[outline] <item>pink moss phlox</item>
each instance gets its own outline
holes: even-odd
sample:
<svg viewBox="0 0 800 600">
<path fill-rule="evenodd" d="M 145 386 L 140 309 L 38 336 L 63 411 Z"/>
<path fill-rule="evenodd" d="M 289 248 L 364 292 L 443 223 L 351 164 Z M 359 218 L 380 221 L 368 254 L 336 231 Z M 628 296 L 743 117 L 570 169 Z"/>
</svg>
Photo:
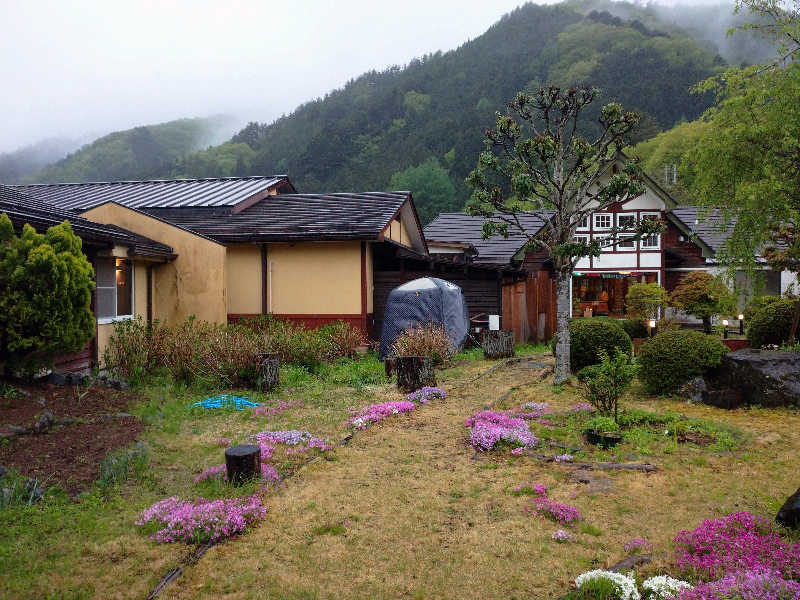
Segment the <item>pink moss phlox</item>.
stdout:
<svg viewBox="0 0 800 600">
<path fill-rule="evenodd" d="M 244 532 L 248 526 L 264 517 L 266 509 L 258 496 L 251 496 L 246 498 L 228 499 L 209 501 L 198 499 L 191 501 L 185 501 L 175 497 L 171 497 L 156 503 L 143 512 L 136 525 L 144 526 L 152 522 L 163 527 L 149 537 L 160 543 L 169 543 L 181 541 L 188 543 L 200 543 L 208 541 L 215 541 Z"/>
<path fill-rule="evenodd" d="M 323 451 L 330 450 L 332 447 L 327 441 L 316 437 L 306 431 L 292 430 L 286 431 L 268 431 L 257 433 L 249 438 L 261 447 L 261 451 L 262 461 L 272 458 L 273 453 L 277 444 L 283 444 L 296 447 L 295 451 L 286 450 L 288 454 L 296 454 L 312 448 L 316 448 Z"/>
<path fill-rule="evenodd" d="M 595 407 L 590 404 L 586 403 L 577 403 L 570 406 L 569 410 L 572 412 L 593 412 L 596 410 Z"/>
<path fill-rule="evenodd" d="M 538 497 L 534 498 L 531 505 L 524 508 L 533 515 L 551 519 L 556 522 L 566 525 L 570 525 L 582 520 L 582 518 L 577 508 L 569 505 L 559 503 L 552 500 L 543 495 Z"/>
<path fill-rule="evenodd" d="M 544 414 L 552 412 L 552 410 L 547 402 L 529 402 L 522 405 L 521 408 L 522 409 L 521 413 L 525 413 L 527 410 L 527 414 L 535 415 L 534 418 L 542 416 Z"/>
<path fill-rule="evenodd" d="M 520 455 L 524 452 L 525 448 L 523 447 L 520 447 L 512 449 L 511 454 L 514 455 Z"/>
<path fill-rule="evenodd" d="M 562 529 L 559 529 L 551 535 L 551 539 L 560 543 L 572 542 L 575 538 L 570 534 L 566 531 Z"/>
<path fill-rule="evenodd" d="M 554 461 L 557 463 L 568 463 L 573 462 L 574 458 L 574 456 L 566 453 L 565 454 L 557 455 L 554 456 Z"/>
<path fill-rule="evenodd" d="M 295 407 L 302 407 L 303 405 L 302 401 L 279 401 L 278 405 L 272 406 L 266 405 L 262 405 L 254 409 L 253 414 L 252 412 L 253 417 L 265 416 L 269 418 L 278 416 L 286 410 Z"/>
<path fill-rule="evenodd" d="M 395 401 L 370 405 L 363 408 L 359 413 L 348 420 L 348 424 L 357 429 L 365 429 L 369 424 L 378 422 L 390 416 L 402 413 L 413 411 L 415 407 L 414 403 L 410 401 Z"/>
<path fill-rule="evenodd" d="M 685 590 L 679 595 L 679 600 L 726 600 L 733 599 L 756 600 L 800 600 L 800 582 L 784 579 L 781 573 L 767 569 L 757 569 L 730 573 L 716 581 L 702 584 L 692 589 Z"/>
<path fill-rule="evenodd" d="M 653 548 L 652 544 L 645 538 L 635 538 L 630 540 L 624 544 L 624 550 L 629 553 L 635 551 L 643 550 L 647 551 L 651 551 Z"/>
<path fill-rule="evenodd" d="M 470 428 L 470 444 L 479 450 L 491 450 L 500 440 L 520 445 L 527 448 L 534 448 L 539 441 L 530 431 L 527 421 L 507 413 L 489 410 L 484 410 L 465 420 L 465 425 Z"/>
<path fill-rule="evenodd" d="M 710 581 L 734 572 L 759 571 L 765 570 L 778 572 L 788 579 L 800 579 L 800 544 L 785 543 L 775 532 L 768 521 L 747 512 L 738 512 L 719 519 L 705 521 L 693 531 L 680 531 L 674 539 L 677 565 L 683 572 L 695 574 L 700 581 Z"/>
</svg>

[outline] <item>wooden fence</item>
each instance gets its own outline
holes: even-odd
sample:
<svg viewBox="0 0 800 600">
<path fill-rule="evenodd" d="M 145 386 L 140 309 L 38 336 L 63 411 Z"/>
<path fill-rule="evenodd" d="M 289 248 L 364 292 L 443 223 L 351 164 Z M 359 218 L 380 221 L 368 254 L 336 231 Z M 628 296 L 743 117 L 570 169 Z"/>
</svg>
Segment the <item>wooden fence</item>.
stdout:
<svg viewBox="0 0 800 600">
<path fill-rule="evenodd" d="M 516 342 L 531 341 L 549 341 L 556 331 L 556 297 L 555 282 L 546 271 L 530 274 L 527 280 L 503 285 L 502 294 L 502 309 L 503 329 L 514 331 Z"/>
</svg>

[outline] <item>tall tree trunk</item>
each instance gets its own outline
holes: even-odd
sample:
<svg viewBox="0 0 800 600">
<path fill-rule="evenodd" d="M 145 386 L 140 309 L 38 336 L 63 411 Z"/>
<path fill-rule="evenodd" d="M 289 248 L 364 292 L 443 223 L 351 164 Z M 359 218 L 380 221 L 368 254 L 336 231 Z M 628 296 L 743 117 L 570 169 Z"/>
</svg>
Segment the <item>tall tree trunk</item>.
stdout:
<svg viewBox="0 0 800 600">
<path fill-rule="evenodd" d="M 557 310 L 557 328 L 556 361 L 554 373 L 554 384 L 560 384 L 570 378 L 570 345 L 569 322 L 571 316 L 570 291 L 571 269 L 559 269 L 556 274 Z"/>
<path fill-rule="evenodd" d="M 796 343 L 798 326 L 800 323 L 800 297 L 795 299 L 793 317 L 790 332 L 789 331 L 788 345 L 793 345 Z"/>
</svg>

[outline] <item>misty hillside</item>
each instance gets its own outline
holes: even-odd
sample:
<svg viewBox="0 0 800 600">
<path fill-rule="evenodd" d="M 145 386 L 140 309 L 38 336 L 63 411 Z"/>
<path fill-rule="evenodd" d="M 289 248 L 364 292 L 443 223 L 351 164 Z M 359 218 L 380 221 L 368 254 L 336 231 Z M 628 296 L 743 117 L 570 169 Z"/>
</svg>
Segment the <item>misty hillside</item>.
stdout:
<svg viewBox="0 0 800 600">
<path fill-rule="evenodd" d="M 22 178 L 27 183 L 98 181 L 151 178 L 160 176 L 169 171 L 180 157 L 224 139 L 234 125 L 232 118 L 225 116 L 218 116 L 209 118 L 182 119 L 155 125 L 149 125 L 112 133 L 98 139 L 50 165 Z M 0 173 L 0 181 L 11 182 L 10 178 L 5 180 Z"/>
<path fill-rule="evenodd" d="M 427 222 L 442 210 L 460 210 L 469 194 L 463 182 L 482 148 L 482 131 L 516 91 L 548 82 L 564 85 L 595 84 L 603 90 L 602 102 L 618 101 L 644 115 L 639 137 L 645 139 L 684 120 L 697 118 L 711 99 L 690 94 L 690 86 L 717 71 L 724 63 L 722 58 L 700 46 L 673 25 L 659 22 L 652 14 L 629 5 L 630 14 L 643 19 L 622 19 L 601 9 L 598 4 L 574 3 L 556 6 L 525 5 L 502 18 L 479 37 L 450 52 L 432 54 L 401 68 L 367 73 L 319 100 L 307 103 L 270 125 L 252 124 L 226 144 L 186 157 L 171 174 L 189 177 L 287 172 L 297 187 L 304 192 L 400 188 L 412 188 L 423 220 Z"/>
<path fill-rule="evenodd" d="M 76 140 L 64 138 L 49 138 L 10 152 L 0 153 L 0 183 L 19 183 L 27 176 L 63 158 L 69 153 L 79 148 L 82 144 Z"/>
</svg>

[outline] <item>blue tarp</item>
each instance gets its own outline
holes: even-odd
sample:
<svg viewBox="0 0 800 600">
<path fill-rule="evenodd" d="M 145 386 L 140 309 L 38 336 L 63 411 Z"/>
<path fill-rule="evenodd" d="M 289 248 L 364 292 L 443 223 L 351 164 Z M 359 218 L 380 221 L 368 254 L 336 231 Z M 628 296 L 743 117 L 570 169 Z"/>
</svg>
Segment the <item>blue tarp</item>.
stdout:
<svg viewBox="0 0 800 600">
<path fill-rule="evenodd" d="M 187 406 L 188 409 L 194 407 L 208 409 L 233 408 L 237 410 L 243 410 L 247 408 L 260 406 L 260 403 L 249 401 L 247 396 L 243 397 L 236 396 L 229 394 L 222 394 L 217 396 L 208 398 L 202 401 L 196 402 Z"/>
</svg>

